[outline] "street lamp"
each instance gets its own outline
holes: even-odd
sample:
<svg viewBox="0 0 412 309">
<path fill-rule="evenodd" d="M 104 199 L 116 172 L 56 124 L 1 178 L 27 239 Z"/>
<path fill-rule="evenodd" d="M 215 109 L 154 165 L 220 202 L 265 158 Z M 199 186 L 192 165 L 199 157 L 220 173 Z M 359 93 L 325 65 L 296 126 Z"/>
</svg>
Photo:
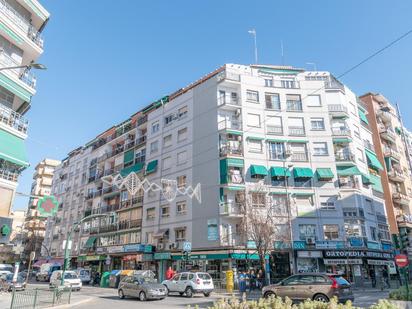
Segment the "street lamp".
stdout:
<svg viewBox="0 0 412 309">
<path fill-rule="evenodd" d="M 4 67 L 0 68 L 0 71 L 7 70 L 17 69 L 24 68 L 28 70 L 32 68 L 34 69 L 45 70 L 47 69 L 45 65 L 38 63 L 31 63 L 27 65 L 12 66 L 10 67 Z"/>
<path fill-rule="evenodd" d="M 87 216 L 80 220 L 80 221 L 73 224 L 67 236 L 67 237 L 64 250 L 64 261 L 61 279 L 61 284 L 63 287 L 64 283 L 64 278 L 69 258 L 69 251 L 68 246 L 69 248 L 69 243 L 71 240 L 72 234 L 75 229 L 81 224 L 86 221 L 88 221 L 95 218 L 106 217 L 111 217 L 109 216 L 117 217 L 116 213 L 112 212 L 104 214 L 95 214 Z"/>
<path fill-rule="evenodd" d="M 284 155 L 283 165 L 284 173 L 284 181 L 286 197 L 286 203 L 288 219 L 289 230 L 290 244 L 290 263 L 292 275 L 295 271 L 294 258 L 293 237 L 293 233 L 292 228 L 293 230 L 292 221 L 292 216 L 290 198 L 289 200 L 288 183 L 287 173 L 293 166 L 293 164 L 288 164 L 287 169 L 286 166 L 286 162 L 287 158 L 291 155 Z"/>
</svg>

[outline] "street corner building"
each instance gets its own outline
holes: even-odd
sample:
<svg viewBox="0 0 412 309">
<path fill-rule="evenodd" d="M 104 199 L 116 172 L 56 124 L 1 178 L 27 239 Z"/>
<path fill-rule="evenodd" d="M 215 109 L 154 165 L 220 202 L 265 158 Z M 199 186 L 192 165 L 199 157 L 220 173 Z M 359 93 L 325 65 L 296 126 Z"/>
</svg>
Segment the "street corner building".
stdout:
<svg viewBox="0 0 412 309">
<path fill-rule="evenodd" d="M 115 212 L 117 216 L 100 217 L 86 222 L 72 232 L 71 265 L 102 271 L 137 269 L 153 269 L 161 280 L 169 266 L 181 270 L 195 267 L 211 274 L 215 281 L 223 280 L 226 270 L 240 271 L 261 265 L 254 244 L 241 229 L 247 207 L 271 211 L 283 236 L 274 242 L 271 252 L 264 258 L 272 279 L 283 278 L 291 273 L 316 271 L 345 273 L 355 284 L 361 285 L 371 280 L 370 273 L 384 266 L 393 267 L 393 249 L 391 234 L 397 234 L 397 220 L 388 215 L 394 206 L 387 203 L 386 173 L 389 168 L 374 135 L 374 126 L 379 120 L 366 102 L 362 101 L 346 86 L 328 72 L 307 71 L 287 66 L 226 64 L 189 85 L 150 104 L 123 122 L 110 128 L 85 145 L 70 152 L 56 169 L 51 192 L 59 200 L 59 210 L 56 216 L 48 220 L 44 244 L 54 258 L 62 258 L 64 254 L 62 245 L 74 223 L 89 215 Z M 125 179 L 134 172 L 145 185 L 133 196 L 127 183 L 121 186 L 105 181 L 110 175 L 114 179 Z M 201 183 L 201 200 L 176 188 L 192 188 Z M 164 194 L 160 189 L 164 180 L 174 181 L 175 189 Z M 190 255 L 182 255 L 183 244 L 188 241 L 192 246 Z M 404 202 L 402 214 L 409 214 L 409 203 Z M 410 178 L 410 168 L 405 164 L 404 177 Z M 410 194 L 406 186 L 402 194 Z"/>
<path fill-rule="evenodd" d="M 0 245 L 0 251 L 7 251 L 6 245 L 9 240 L 6 230 L 11 227 L 10 214 L 20 173 L 29 166 L 24 144 L 28 133 L 28 121 L 24 116 L 31 106 L 31 101 L 36 92 L 36 78 L 29 68 L 20 68 L 8 69 L 12 67 L 26 66 L 36 61 L 43 52 L 43 41 L 42 32 L 49 18 L 49 14 L 37 0 L 0 0 L 0 7 Z"/>
</svg>

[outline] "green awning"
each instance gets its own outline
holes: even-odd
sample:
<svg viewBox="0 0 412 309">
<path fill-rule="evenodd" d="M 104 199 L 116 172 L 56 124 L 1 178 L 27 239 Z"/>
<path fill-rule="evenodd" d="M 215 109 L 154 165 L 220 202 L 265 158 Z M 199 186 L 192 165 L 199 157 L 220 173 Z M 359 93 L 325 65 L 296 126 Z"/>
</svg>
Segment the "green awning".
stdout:
<svg viewBox="0 0 412 309">
<path fill-rule="evenodd" d="M 376 175 L 370 174 L 370 178 L 372 182 L 372 189 L 375 191 L 382 193 L 384 192 L 383 189 L 380 177 Z"/>
<path fill-rule="evenodd" d="M 93 247 L 95 242 L 96 242 L 97 238 L 93 236 L 92 236 L 88 238 L 84 246 L 86 248 L 91 248 Z"/>
<path fill-rule="evenodd" d="M 309 168 L 297 168 L 297 167 L 293 169 L 293 172 L 294 178 L 312 178 L 314 176 L 313 171 Z"/>
<path fill-rule="evenodd" d="M 235 186 L 230 186 L 226 187 L 226 189 L 234 191 L 240 191 L 245 190 L 245 187 Z"/>
<path fill-rule="evenodd" d="M 289 143 L 308 143 L 308 141 L 306 140 L 288 140 Z"/>
<path fill-rule="evenodd" d="M 363 174 L 362 175 L 362 182 L 364 185 L 368 185 L 372 184 L 372 180 L 371 180 L 369 175 Z"/>
<path fill-rule="evenodd" d="M 367 117 L 365 113 L 365 112 L 360 109 L 359 110 L 359 116 L 360 120 L 367 124 L 369 124 Z"/>
<path fill-rule="evenodd" d="M 270 170 L 270 174 L 272 178 L 275 177 L 291 177 L 291 173 L 289 169 L 288 168 L 280 167 L 271 167 Z"/>
<path fill-rule="evenodd" d="M 133 150 L 126 151 L 124 154 L 124 164 L 128 163 L 134 160 L 134 150 L 132 149 Z"/>
<path fill-rule="evenodd" d="M 333 143 L 348 143 L 352 142 L 352 139 L 350 138 L 333 138 Z"/>
<path fill-rule="evenodd" d="M 225 159 L 227 163 L 227 166 L 238 167 L 243 167 L 244 165 L 244 161 L 243 159 L 231 158 L 227 158 L 229 159 Z"/>
<path fill-rule="evenodd" d="M 143 169 L 144 163 L 136 163 L 136 164 L 123 169 L 120 172 L 121 176 L 124 177 L 131 173 L 132 172 L 138 173 L 139 172 Z"/>
<path fill-rule="evenodd" d="M 317 178 L 320 179 L 332 179 L 334 176 L 333 171 L 329 168 L 317 168 L 316 170 Z"/>
<path fill-rule="evenodd" d="M 382 170 L 384 169 L 382 165 L 378 159 L 375 154 L 367 149 L 365 149 L 366 154 L 369 167 L 370 167 L 378 171 L 378 170 Z"/>
<path fill-rule="evenodd" d="M 249 136 L 248 135 L 247 140 L 263 140 L 266 138 L 262 137 L 253 136 Z"/>
<path fill-rule="evenodd" d="M 280 139 L 268 138 L 267 137 L 266 142 L 273 142 L 278 143 L 287 142 L 287 140 L 285 139 Z"/>
<path fill-rule="evenodd" d="M 231 130 L 226 130 L 226 134 L 227 133 L 235 135 L 243 135 L 243 132 L 239 131 Z"/>
<path fill-rule="evenodd" d="M 151 173 L 156 172 L 158 164 L 158 160 L 152 160 L 154 161 L 150 161 L 147 165 L 146 170 L 146 174 L 150 174 Z"/>
<path fill-rule="evenodd" d="M 2 159 L 23 167 L 28 167 L 29 165 L 27 157 L 25 145 L 24 140 L 4 130 L 0 129 L 0 159 Z"/>
<path fill-rule="evenodd" d="M 337 166 L 337 172 L 338 176 L 347 176 L 362 175 L 362 174 L 358 168 L 357 166 Z"/>
<path fill-rule="evenodd" d="M 294 196 L 313 196 L 314 194 L 314 192 L 295 192 L 291 194 Z"/>
<path fill-rule="evenodd" d="M 286 192 L 284 191 L 273 191 L 268 193 L 271 195 L 286 195 Z"/>
<path fill-rule="evenodd" d="M 250 168 L 250 173 L 252 177 L 255 176 L 267 176 L 268 174 L 268 172 L 265 166 L 259 165 L 251 165 Z"/>
<path fill-rule="evenodd" d="M 397 127 L 395 127 L 395 132 L 399 135 L 401 135 L 402 131 L 401 132 L 401 128 Z"/>
</svg>

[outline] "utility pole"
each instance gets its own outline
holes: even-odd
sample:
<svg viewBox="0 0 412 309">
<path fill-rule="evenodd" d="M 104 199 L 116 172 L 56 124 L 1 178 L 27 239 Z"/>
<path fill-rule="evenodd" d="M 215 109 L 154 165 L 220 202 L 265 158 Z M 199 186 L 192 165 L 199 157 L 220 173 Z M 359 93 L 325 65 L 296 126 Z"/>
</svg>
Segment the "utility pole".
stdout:
<svg viewBox="0 0 412 309">
<path fill-rule="evenodd" d="M 253 27 L 253 29 L 248 31 L 248 33 L 253 35 L 254 41 L 254 52 L 255 60 L 255 64 L 258 64 L 258 55 L 257 44 L 256 31 Z"/>
</svg>

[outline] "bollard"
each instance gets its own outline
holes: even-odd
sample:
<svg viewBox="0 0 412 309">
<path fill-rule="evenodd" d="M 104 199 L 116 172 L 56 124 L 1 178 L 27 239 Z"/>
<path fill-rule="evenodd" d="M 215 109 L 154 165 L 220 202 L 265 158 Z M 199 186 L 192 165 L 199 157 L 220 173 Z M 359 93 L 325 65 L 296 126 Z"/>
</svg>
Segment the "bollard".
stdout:
<svg viewBox="0 0 412 309">
<path fill-rule="evenodd" d="M 38 290 L 39 289 L 35 289 L 35 292 L 33 302 L 33 309 L 37 308 L 36 307 L 37 299 L 38 294 L 37 296 Z"/>
</svg>

